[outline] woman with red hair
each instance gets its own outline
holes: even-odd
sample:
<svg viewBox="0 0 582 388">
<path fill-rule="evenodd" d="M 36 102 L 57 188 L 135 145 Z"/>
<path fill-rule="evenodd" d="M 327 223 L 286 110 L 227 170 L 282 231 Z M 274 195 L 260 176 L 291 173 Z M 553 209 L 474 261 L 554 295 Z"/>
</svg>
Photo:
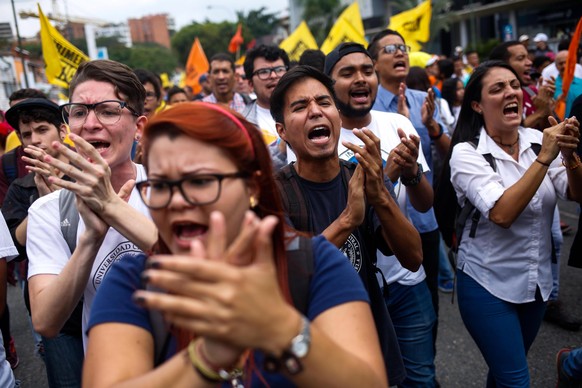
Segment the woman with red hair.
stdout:
<svg viewBox="0 0 582 388">
<path fill-rule="evenodd" d="M 222 383 L 255 386 L 388 386 L 367 295 L 356 273 L 342 254 L 322 237 L 310 239 L 299 237 L 284 226 L 282 207 L 274 184 L 269 153 L 258 130 L 239 115 L 219 105 L 195 102 L 182 104 L 156 115 L 146 128 L 142 139 L 148 179 L 137 184 L 144 203 L 148 206 L 159 235 L 158 242 L 150 255 L 121 260 L 111 268 L 94 301 L 89 326 L 89 340 L 83 377 L 85 387 L 130 386 L 175 387 L 210 386 Z M 303 309 L 297 301 L 289 280 L 303 284 L 307 302 Z M 299 255 L 289 255 L 291 244 L 306 242 L 308 248 Z M 162 341 L 153 319 L 158 314 L 164 321 Z M 81 139 L 80 152 L 98 158 Z M 311 275 L 304 270 L 308 255 L 312 256 Z M 134 225 L 132 234 L 138 234 L 139 225 Z"/>
</svg>

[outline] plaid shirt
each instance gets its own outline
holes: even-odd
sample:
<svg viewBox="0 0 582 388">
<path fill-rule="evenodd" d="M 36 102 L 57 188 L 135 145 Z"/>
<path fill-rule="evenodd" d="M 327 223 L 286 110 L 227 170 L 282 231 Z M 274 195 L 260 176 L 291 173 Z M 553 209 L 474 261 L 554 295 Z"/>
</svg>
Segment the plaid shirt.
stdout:
<svg viewBox="0 0 582 388">
<path fill-rule="evenodd" d="M 229 106 L 230 109 L 237 111 L 237 112 L 242 114 L 246 106 L 246 105 L 242 96 L 238 93 L 234 93 L 232 101 L 230 101 Z M 211 93 L 211 94 L 203 98 L 202 101 L 212 103 L 218 103 L 217 99 L 213 93 Z"/>
</svg>

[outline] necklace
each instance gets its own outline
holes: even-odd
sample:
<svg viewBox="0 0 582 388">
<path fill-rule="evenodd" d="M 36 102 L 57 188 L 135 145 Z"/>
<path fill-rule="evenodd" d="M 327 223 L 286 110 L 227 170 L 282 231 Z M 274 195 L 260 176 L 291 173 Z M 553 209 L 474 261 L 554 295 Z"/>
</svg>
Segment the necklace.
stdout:
<svg viewBox="0 0 582 388">
<path fill-rule="evenodd" d="M 507 144 L 503 143 L 500 141 L 495 140 L 495 138 L 492 138 L 496 144 L 497 144 L 504 147 L 509 147 L 508 152 L 508 153 L 512 155 L 515 151 L 515 146 L 519 141 L 519 133 L 516 140 L 516 141 L 510 144 Z"/>
</svg>

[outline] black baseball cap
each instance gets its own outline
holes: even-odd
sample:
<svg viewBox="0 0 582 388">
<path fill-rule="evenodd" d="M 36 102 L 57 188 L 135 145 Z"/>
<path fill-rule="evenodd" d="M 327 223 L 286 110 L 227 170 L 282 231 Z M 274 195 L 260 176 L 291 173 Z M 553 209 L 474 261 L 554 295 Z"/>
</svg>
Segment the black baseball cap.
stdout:
<svg viewBox="0 0 582 388">
<path fill-rule="evenodd" d="M 37 108 L 45 109 L 55 113 L 61 123 L 63 122 L 62 116 L 58 105 L 50 100 L 45 98 L 28 98 L 14 105 L 10 109 L 5 112 L 5 117 L 7 121 L 13 128 L 18 129 L 19 119 L 21 112 L 26 111 Z"/>
<path fill-rule="evenodd" d="M 339 45 L 326 56 L 325 63 L 324 71 L 326 75 L 330 76 L 333 68 L 340 59 L 349 54 L 354 53 L 363 53 L 372 59 L 369 53 L 363 45 L 353 42 L 344 42 Z"/>
</svg>

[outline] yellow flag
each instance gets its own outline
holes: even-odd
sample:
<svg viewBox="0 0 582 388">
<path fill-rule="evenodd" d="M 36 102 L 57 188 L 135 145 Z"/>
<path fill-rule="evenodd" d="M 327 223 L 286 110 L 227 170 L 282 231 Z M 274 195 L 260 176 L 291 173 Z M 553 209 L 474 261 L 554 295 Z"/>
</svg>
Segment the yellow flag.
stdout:
<svg viewBox="0 0 582 388">
<path fill-rule="evenodd" d="M 388 28 L 399 32 L 404 38 L 406 42 L 411 48 L 412 51 L 420 51 L 422 47 L 422 43 L 426 43 L 430 38 L 430 25 L 432 9 L 430 0 L 427 0 L 416 7 L 398 14 L 390 18 L 390 22 Z"/>
<path fill-rule="evenodd" d="M 359 9 L 358 3 L 354 2 L 353 4 L 346 8 L 338 18 L 321 47 L 321 51 L 326 55 L 334 49 L 340 44 L 344 42 L 354 42 L 367 46 L 363 24 Z"/>
<path fill-rule="evenodd" d="M 64 38 L 50 23 L 38 5 L 39 16 L 41 27 L 40 31 L 43 57 L 46 65 L 46 76 L 49 83 L 62 87 L 67 88 L 78 67 L 81 63 L 90 60 L 87 56 Z"/>
<path fill-rule="evenodd" d="M 290 59 L 298 61 L 301 55 L 305 50 L 310 49 L 317 49 L 318 47 L 316 42 L 305 21 L 302 21 L 293 33 L 288 37 L 280 43 L 279 47 L 286 51 Z"/>
</svg>

